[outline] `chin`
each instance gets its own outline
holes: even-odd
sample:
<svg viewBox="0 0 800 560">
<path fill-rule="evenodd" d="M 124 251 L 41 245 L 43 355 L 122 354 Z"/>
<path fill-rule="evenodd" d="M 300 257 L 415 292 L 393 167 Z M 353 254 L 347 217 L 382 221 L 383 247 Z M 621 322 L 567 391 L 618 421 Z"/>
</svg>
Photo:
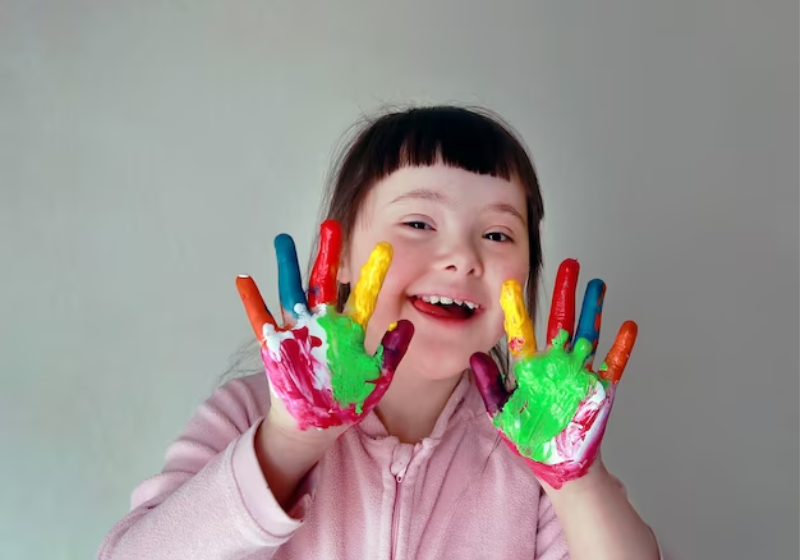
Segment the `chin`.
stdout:
<svg viewBox="0 0 800 560">
<path fill-rule="evenodd" d="M 443 344 L 442 341 L 421 336 L 418 339 L 415 335 L 403 360 L 401 366 L 406 375 L 410 374 L 416 377 L 432 380 L 448 379 L 457 376 L 470 367 L 469 362 L 471 356 L 474 352 L 467 351 L 462 343 L 456 346 L 449 344 Z"/>
</svg>

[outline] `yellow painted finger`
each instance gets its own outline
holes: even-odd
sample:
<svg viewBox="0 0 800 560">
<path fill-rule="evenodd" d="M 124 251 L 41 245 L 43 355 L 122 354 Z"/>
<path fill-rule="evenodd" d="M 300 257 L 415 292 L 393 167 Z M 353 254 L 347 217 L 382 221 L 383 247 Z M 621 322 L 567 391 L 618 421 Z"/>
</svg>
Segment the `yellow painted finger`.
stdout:
<svg viewBox="0 0 800 560">
<path fill-rule="evenodd" d="M 367 262 L 361 269 L 359 279 L 352 291 L 345 307 L 345 312 L 358 324 L 365 328 L 374 311 L 379 293 L 392 260 L 393 252 L 391 245 L 386 242 L 380 242 L 374 248 Z"/>
<path fill-rule="evenodd" d="M 532 355 L 538 350 L 533 325 L 526 309 L 521 286 L 516 280 L 508 280 L 502 285 L 500 303 L 503 309 L 505 318 L 504 325 L 508 340 L 509 350 L 513 358 L 518 359 Z"/>
</svg>

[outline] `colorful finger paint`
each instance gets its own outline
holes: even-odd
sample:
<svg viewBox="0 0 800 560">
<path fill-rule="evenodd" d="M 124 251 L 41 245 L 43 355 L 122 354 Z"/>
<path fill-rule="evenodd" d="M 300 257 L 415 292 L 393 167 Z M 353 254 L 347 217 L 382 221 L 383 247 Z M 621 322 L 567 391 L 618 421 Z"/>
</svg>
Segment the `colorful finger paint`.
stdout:
<svg viewBox="0 0 800 560">
<path fill-rule="evenodd" d="M 613 345 L 599 369 L 599 373 L 602 378 L 614 384 L 618 383 L 627 365 L 638 334 L 638 325 L 632 321 L 627 321 L 621 326 Z"/>
<path fill-rule="evenodd" d="M 275 325 L 275 320 L 267 308 L 260 293 L 257 286 L 252 278 L 246 275 L 240 275 L 236 280 L 236 286 L 252 328 L 258 341 L 263 344 L 263 328 L 267 323 Z"/>
<path fill-rule="evenodd" d="M 337 277 L 342 244 L 341 228 L 335 220 L 325 220 L 320 227 L 320 240 L 318 253 L 309 282 L 308 307 L 312 309 L 321 304 L 332 304 L 336 302 L 338 288 Z"/>
<path fill-rule="evenodd" d="M 312 426 L 322 428 L 354 422 L 363 413 L 366 401 L 377 388 L 379 380 L 388 372 L 383 368 L 383 346 L 372 357 L 363 350 L 364 331 L 351 317 L 337 314 L 331 306 L 319 306 L 313 316 L 302 308 L 297 310 L 297 322 L 291 330 L 277 330 L 272 324 L 265 324 L 263 337 L 266 343 L 262 352 L 268 376 L 273 384 L 277 395 L 282 399 L 302 430 Z"/>
<path fill-rule="evenodd" d="M 319 317 L 319 324 L 325 330 L 328 342 L 327 359 L 328 366 L 331 371 L 331 385 L 334 398 L 341 405 L 345 407 L 355 405 L 355 409 L 358 414 L 362 413 L 364 402 L 374 390 L 374 383 L 380 376 L 381 366 L 383 358 L 383 347 L 379 345 L 375 355 L 370 356 L 364 352 L 365 331 L 352 317 L 330 313 Z"/>
<path fill-rule="evenodd" d="M 378 295 L 392 260 L 392 248 L 389 243 L 381 242 L 376 245 L 369 257 L 367 262 L 361 269 L 359 279 L 352 291 L 345 308 L 345 312 L 352 317 L 354 321 L 363 327 L 367 324 L 374 311 Z"/>
<path fill-rule="evenodd" d="M 590 342 L 591 346 L 591 351 L 587 358 L 587 365 L 591 364 L 598 343 L 601 324 L 602 311 L 606 287 L 604 281 L 597 279 L 593 279 L 587 286 L 583 302 L 582 308 L 575 335 L 575 340 L 584 339 Z"/>
<path fill-rule="evenodd" d="M 546 337 L 548 341 L 554 340 L 562 329 L 567 331 L 569 335 L 569 342 L 571 342 L 575 319 L 575 294 L 580 265 L 576 259 L 566 259 L 560 265 L 556 276 Z"/>
<path fill-rule="evenodd" d="M 532 322 L 526 309 L 520 284 L 514 280 L 509 280 L 502 285 L 500 303 L 504 313 L 504 327 L 507 334 L 509 351 L 514 358 L 524 357 L 536 353 L 537 345 Z"/>
<path fill-rule="evenodd" d="M 365 328 L 374 310 L 378 294 L 391 262 L 392 250 L 388 243 L 378 244 L 363 269 L 343 315 L 336 312 L 337 273 L 341 247 L 341 233 L 337 222 L 327 221 L 321 225 L 320 248 L 311 277 L 308 304 L 303 293 L 294 241 L 287 235 L 277 236 L 275 243 L 279 266 L 279 292 L 285 327 L 279 327 L 265 306 L 254 282 L 248 277 L 237 278 L 237 287 L 251 323 L 262 346 L 262 357 L 273 393 L 282 400 L 301 429 L 322 428 L 355 423 L 374 407 L 387 388 L 413 334 L 413 327 L 406 321 L 400 321 L 391 328 L 373 356 L 364 350 Z"/>
<path fill-rule="evenodd" d="M 566 482 L 584 475 L 596 458 L 613 402 L 617 384 L 626 366 L 638 332 L 637 325 L 630 320 L 623 325 L 606 359 L 597 372 L 592 371 L 591 364 L 598 342 L 605 288 L 605 284 L 598 279 L 589 283 L 573 344 L 570 332 L 574 323 L 575 289 L 577 282 L 578 262 L 568 258 L 559 269 L 548 328 L 548 347 L 537 354 L 532 337 L 532 323 L 524 312 L 524 302 L 519 284 L 510 280 L 503 285 L 500 301 L 504 311 L 510 352 L 514 358 L 513 373 L 515 387 L 508 389 L 494 361 L 487 354 L 475 354 L 470 362 L 488 413 L 505 443 L 527 462 L 538 478 L 556 489 Z"/>
<path fill-rule="evenodd" d="M 302 280 L 294 240 L 288 234 L 281 234 L 276 237 L 274 243 L 278 265 L 278 278 L 280 302 L 285 320 L 288 314 L 293 314 L 298 305 L 305 306 L 306 300 L 302 285 Z"/>
<path fill-rule="evenodd" d="M 512 441 L 517 442 L 521 454 L 538 462 L 551 463 L 555 452 L 554 439 L 565 429 L 576 414 L 581 403 L 597 381 L 583 367 L 583 360 L 586 356 L 585 345 L 581 354 L 569 352 L 564 346 L 568 337 L 567 330 L 562 330 L 549 349 L 528 359 L 522 359 L 513 366 L 517 387 L 511 395 L 502 412 L 495 417 L 494 422 Z"/>
</svg>

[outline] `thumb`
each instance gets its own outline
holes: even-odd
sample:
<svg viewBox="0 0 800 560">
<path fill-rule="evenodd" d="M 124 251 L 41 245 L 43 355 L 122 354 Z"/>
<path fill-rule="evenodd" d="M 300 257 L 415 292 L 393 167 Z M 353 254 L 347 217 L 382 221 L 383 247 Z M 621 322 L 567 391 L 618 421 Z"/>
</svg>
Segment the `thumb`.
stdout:
<svg viewBox="0 0 800 560">
<path fill-rule="evenodd" d="M 393 329 L 386 332 L 382 340 L 381 344 L 383 348 L 383 362 L 382 364 L 384 372 L 394 372 L 405 354 L 408 348 L 414 333 L 414 328 L 412 323 L 406 320 L 400 320 Z"/>
<path fill-rule="evenodd" d="M 380 400 L 387 390 L 394 376 L 395 371 L 407 350 L 414 332 L 413 324 L 406 320 L 399 320 L 394 329 L 386 332 L 381 343 L 383 351 L 380 375 L 374 382 L 374 389 L 364 403 L 364 410 L 371 410 Z"/>
<path fill-rule="evenodd" d="M 484 401 L 486 409 L 490 416 L 493 416 L 502 410 L 509 398 L 509 394 L 505 387 L 504 381 L 494 360 L 487 353 L 479 352 L 472 355 L 470 359 L 470 364 L 475 377 L 477 387 Z"/>
</svg>

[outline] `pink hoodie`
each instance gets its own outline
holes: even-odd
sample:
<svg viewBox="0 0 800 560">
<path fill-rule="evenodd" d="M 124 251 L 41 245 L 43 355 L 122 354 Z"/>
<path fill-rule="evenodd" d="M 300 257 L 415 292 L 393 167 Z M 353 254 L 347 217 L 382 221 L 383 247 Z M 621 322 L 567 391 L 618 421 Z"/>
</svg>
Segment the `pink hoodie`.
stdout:
<svg viewBox="0 0 800 560">
<path fill-rule="evenodd" d="M 569 554 L 552 505 L 531 471 L 502 444 L 486 413 L 471 375 L 465 374 L 444 409 L 430 437 L 415 445 L 405 444 L 388 435 L 373 411 L 360 425 L 345 432 L 301 484 L 295 503 L 285 512 L 275 500 L 257 462 L 253 436 L 267 410 L 270 399 L 268 380 L 264 374 L 233 380 L 222 387 L 201 406 L 180 437 L 169 447 L 163 472 L 143 482 L 133 491 L 131 511 L 106 536 L 97 555 L 98 560 L 186 560 L 190 559 L 253 560 L 304 558 L 384 560 L 395 559 L 535 559 L 546 560 L 567 559 Z"/>
</svg>

